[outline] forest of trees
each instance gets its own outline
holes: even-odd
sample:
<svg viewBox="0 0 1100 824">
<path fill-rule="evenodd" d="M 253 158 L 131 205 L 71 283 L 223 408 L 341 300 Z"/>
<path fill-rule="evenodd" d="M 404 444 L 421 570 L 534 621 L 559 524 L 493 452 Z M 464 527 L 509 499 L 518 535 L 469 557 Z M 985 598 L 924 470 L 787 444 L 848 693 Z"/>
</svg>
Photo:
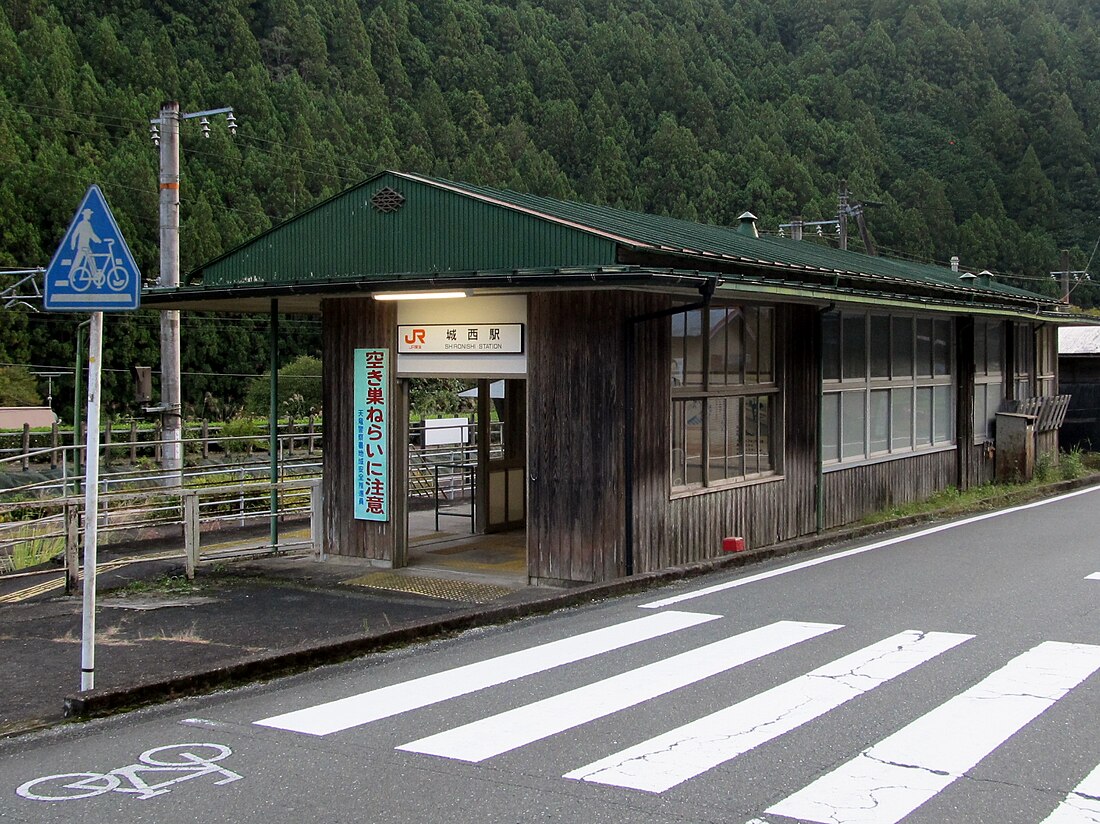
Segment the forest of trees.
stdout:
<svg viewBox="0 0 1100 824">
<path fill-rule="evenodd" d="M 183 125 L 182 246 L 185 271 L 385 167 L 725 225 L 750 208 L 771 232 L 798 213 L 810 220 L 833 218 L 842 179 L 857 198 L 882 204 L 867 209 L 870 228 L 883 253 L 944 262 L 957 253 L 966 269 L 991 269 L 1028 288 L 1053 294 L 1060 248 L 1070 248 L 1074 270 L 1088 267 L 1096 247 L 1100 130 L 1100 23 L 1088 4 L 1062 0 L 334 0 L 0 0 L 0 269 L 46 265 L 88 184 L 100 184 L 147 280 L 157 275 L 157 155 L 148 127 L 164 100 L 178 99 L 185 111 L 232 105 L 241 128 L 234 139 L 217 120 L 207 141 L 193 120 Z M 191 410 L 241 404 L 247 380 L 267 365 L 266 321 L 184 316 L 184 393 Z M 0 310 L 0 363 L 72 368 L 76 317 Z M 105 398 L 122 411 L 129 394 L 129 366 L 158 363 L 158 316 L 140 312 L 108 321 Z M 317 354 L 319 320 L 298 318 L 283 321 L 285 355 Z M 1072 299 L 1085 307 L 1100 301 L 1093 284 L 1082 281 Z"/>
</svg>

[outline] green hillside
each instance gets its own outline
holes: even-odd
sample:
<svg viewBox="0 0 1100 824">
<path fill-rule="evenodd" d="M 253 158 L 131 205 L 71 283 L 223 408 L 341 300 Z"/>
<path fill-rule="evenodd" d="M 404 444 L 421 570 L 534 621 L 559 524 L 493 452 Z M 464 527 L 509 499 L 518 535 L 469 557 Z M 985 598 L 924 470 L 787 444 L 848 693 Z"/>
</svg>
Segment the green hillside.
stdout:
<svg viewBox="0 0 1100 824">
<path fill-rule="evenodd" d="M 165 99 L 178 99 L 186 111 L 232 105 L 241 128 L 234 139 L 216 118 L 208 140 L 193 120 L 183 126 L 183 254 L 185 270 L 385 167 L 728 225 L 749 208 L 771 232 L 797 213 L 811 220 L 834 218 L 841 180 L 865 203 L 871 234 L 884 253 L 942 261 L 959 254 L 965 268 L 1003 273 L 1015 284 L 1054 294 L 1059 248 L 1071 248 L 1073 269 L 1089 265 L 1099 232 L 1096 164 L 1100 148 L 1100 25 L 1085 4 L 1060 0 L 846 0 L 630 0 L 462 1 L 288 0 L 158 0 L 0 0 L 0 267 L 45 265 L 89 182 L 99 182 L 147 278 L 157 271 L 157 152 L 149 138 L 149 122 Z M 184 372 L 260 373 L 265 360 L 264 325 L 186 318 Z M 7 309 L 0 314 L 0 363 L 72 364 L 74 318 L 31 316 Z M 121 370 L 157 360 L 155 315 L 114 320 L 105 365 Z M 198 407 L 207 391 L 224 403 L 240 400 L 242 380 L 196 374 L 184 380 L 187 400 Z M 287 353 L 316 347 L 316 321 L 288 323 Z M 111 372 L 106 397 L 123 400 L 128 376 Z M 1082 283 L 1072 297 L 1083 306 L 1100 300 L 1091 283 Z"/>
</svg>

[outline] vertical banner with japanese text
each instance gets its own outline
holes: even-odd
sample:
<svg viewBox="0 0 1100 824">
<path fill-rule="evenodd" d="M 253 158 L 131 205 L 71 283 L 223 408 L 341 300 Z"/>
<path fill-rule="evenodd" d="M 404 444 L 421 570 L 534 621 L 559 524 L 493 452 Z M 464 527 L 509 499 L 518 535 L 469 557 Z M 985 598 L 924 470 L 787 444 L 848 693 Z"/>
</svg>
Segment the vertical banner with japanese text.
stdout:
<svg viewBox="0 0 1100 824">
<path fill-rule="evenodd" d="M 360 520 L 389 521 L 389 506 L 388 441 L 390 407 L 389 400 L 389 353 L 387 349 L 356 349 L 353 388 L 354 393 L 355 463 L 354 481 L 355 487 L 355 518 Z"/>
</svg>

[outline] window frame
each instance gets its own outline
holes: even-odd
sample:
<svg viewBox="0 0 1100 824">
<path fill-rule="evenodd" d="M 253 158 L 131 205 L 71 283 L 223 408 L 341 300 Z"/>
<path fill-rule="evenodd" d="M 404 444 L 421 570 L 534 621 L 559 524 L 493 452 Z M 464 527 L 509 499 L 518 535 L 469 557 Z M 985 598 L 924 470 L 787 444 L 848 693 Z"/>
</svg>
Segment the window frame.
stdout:
<svg viewBox="0 0 1100 824">
<path fill-rule="evenodd" d="M 780 308 L 771 304 L 731 303 L 712 303 L 707 308 L 675 313 L 671 320 L 673 372 L 670 382 L 670 423 L 669 479 L 671 497 L 679 497 L 759 482 L 781 476 L 783 413 L 780 386 L 782 363 L 781 354 L 776 344 L 781 316 Z M 737 403 L 739 454 L 720 449 L 728 470 L 716 475 L 713 465 L 716 458 L 714 416 L 719 405 L 728 413 L 730 401 Z M 698 446 L 699 479 L 690 472 L 690 460 L 684 445 L 688 442 L 687 410 L 691 404 L 699 404 Z M 690 354 L 689 333 L 691 316 L 697 317 L 699 325 L 699 357 Z M 767 406 L 766 423 L 749 426 L 752 401 Z M 716 371 L 710 355 L 716 342 L 723 347 L 725 360 L 724 369 Z M 719 342 L 713 330 L 711 313 L 717 311 L 727 313 Z M 730 344 L 730 313 L 738 313 L 738 340 Z M 750 439 L 755 441 L 756 469 L 750 472 Z M 728 471 L 729 461 L 739 459 L 741 472 L 732 476 Z M 700 382 L 677 382 L 677 368 L 681 377 L 698 374 Z M 769 468 L 759 469 L 760 455 L 767 455 Z M 767 329 L 767 346 L 761 346 L 761 328 Z M 698 373 L 688 370 L 689 362 L 701 364 Z M 683 325 L 683 335 L 676 334 L 677 318 Z M 770 323 L 760 323 L 763 312 L 770 318 Z M 736 353 L 736 363 L 731 363 L 730 352 Z M 765 451 L 760 445 L 766 440 L 768 447 Z"/>
<path fill-rule="evenodd" d="M 914 313 L 842 309 L 823 315 L 822 360 L 840 364 L 841 371 L 823 369 L 820 401 L 822 405 L 821 430 L 823 466 L 829 470 L 955 447 L 958 432 L 954 399 L 956 390 L 955 325 L 952 318 Z M 889 351 L 886 375 L 871 375 L 882 360 L 874 352 Z M 861 355 L 844 351 L 845 346 L 861 338 L 864 351 Z M 863 373 L 852 376 L 844 364 L 858 362 L 862 357 Z M 907 442 L 899 446 L 896 436 L 906 420 Z M 863 333 L 846 331 L 850 325 L 858 325 L 862 319 Z M 880 334 L 885 330 L 889 340 L 883 341 L 873 337 L 877 326 Z M 849 440 L 848 422 L 858 425 Z M 830 339 L 829 330 L 840 330 L 840 335 Z M 829 353 L 829 346 L 840 346 L 839 353 Z M 897 411 L 907 405 L 907 414 L 899 417 Z M 884 413 L 880 404 L 886 391 Z M 908 401 L 896 400 L 908 394 Z"/>
<path fill-rule="evenodd" d="M 996 415 L 1002 409 L 1007 398 L 1006 385 L 1008 338 L 1005 321 L 979 318 L 974 321 L 973 441 L 976 445 L 993 441 Z M 989 344 L 990 332 L 995 330 L 999 336 L 999 350 L 995 358 L 991 357 Z M 996 408 L 989 412 L 990 388 L 998 387 Z M 983 420 L 978 419 L 979 408 L 978 403 L 979 392 L 981 392 L 985 409 L 985 416 Z M 983 331 L 979 345 L 979 330 Z"/>
</svg>

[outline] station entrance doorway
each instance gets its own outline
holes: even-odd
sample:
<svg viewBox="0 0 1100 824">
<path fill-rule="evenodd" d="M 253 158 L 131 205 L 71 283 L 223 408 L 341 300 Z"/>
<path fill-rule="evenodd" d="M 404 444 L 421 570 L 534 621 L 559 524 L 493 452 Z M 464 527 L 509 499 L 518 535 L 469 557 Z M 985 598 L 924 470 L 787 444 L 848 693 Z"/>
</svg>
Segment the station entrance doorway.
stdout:
<svg viewBox="0 0 1100 824">
<path fill-rule="evenodd" d="M 415 421 L 408 420 L 408 488 L 406 564 L 410 567 L 507 586 L 526 586 L 528 579 L 526 531 L 527 510 L 526 479 L 527 440 L 526 381 L 520 378 L 499 379 L 479 378 L 471 389 L 458 393 L 472 405 L 470 412 L 456 417 Z"/>
</svg>

